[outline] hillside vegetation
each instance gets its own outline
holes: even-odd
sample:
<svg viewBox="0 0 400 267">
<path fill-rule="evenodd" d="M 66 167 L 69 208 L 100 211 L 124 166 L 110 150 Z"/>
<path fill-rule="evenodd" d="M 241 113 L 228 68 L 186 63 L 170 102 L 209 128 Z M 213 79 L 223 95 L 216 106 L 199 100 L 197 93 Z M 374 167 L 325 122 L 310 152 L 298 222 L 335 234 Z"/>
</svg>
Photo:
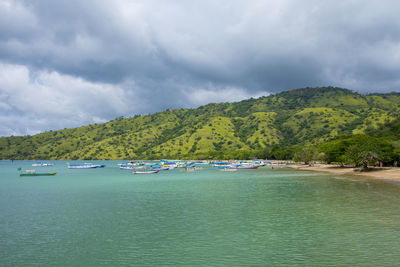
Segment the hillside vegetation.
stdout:
<svg viewBox="0 0 400 267">
<path fill-rule="evenodd" d="M 291 90 L 269 96 L 232 103 L 209 104 L 195 109 L 166 110 L 155 114 L 116 119 L 106 123 L 90 125 L 77 128 L 46 132 L 32 136 L 16 136 L 0 138 L 0 159 L 139 159 L 184 158 L 200 159 L 217 158 L 249 158 L 253 157 L 290 158 L 297 146 L 312 145 L 318 146 L 344 136 L 366 134 L 384 138 L 395 144 L 399 143 L 398 120 L 400 113 L 400 93 L 362 95 L 345 89 L 328 87 Z"/>
</svg>

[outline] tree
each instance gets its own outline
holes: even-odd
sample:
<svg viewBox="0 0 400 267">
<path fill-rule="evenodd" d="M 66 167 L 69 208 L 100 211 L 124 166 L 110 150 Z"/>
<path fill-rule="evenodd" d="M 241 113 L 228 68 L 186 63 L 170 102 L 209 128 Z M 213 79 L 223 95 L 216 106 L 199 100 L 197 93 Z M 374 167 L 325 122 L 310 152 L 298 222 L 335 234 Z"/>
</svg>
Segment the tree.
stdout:
<svg viewBox="0 0 400 267">
<path fill-rule="evenodd" d="M 318 154 L 317 149 L 313 146 L 306 146 L 301 148 L 295 153 L 294 158 L 294 160 L 297 162 L 303 162 L 306 164 L 312 164 L 310 163 L 318 158 Z"/>
<path fill-rule="evenodd" d="M 360 167 L 367 168 L 369 164 L 370 165 L 374 165 L 377 161 L 381 161 L 381 157 L 379 154 L 378 150 L 374 146 L 366 145 L 351 145 L 346 151 L 345 157 L 347 158 L 349 162 L 353 163 L 356 167 Z"/>
<path fill-rule="evenodd" d="M 343 165 L 346 163 L 346 159 L 345 154 L 346 150 L 351 144 L 351 140 L 347 139 L 339 139 L 341 140 L 337 140 L 329 142 L 328 142 L 319 147 L 319 151 L 323 153 L 323 159 L 326 163 L 331 164 L 329 163 L 336 162 L 341 164 L 339 165 Z"/>
<path fill-rule="evenodd" d="M 357 166 L 365 166 L 365 164 L 375 164 L 378 160 L 385 164 L 392 165 L 397 158 L 398 158 L 394 147 L 391 142 L 390 142 L 384 138 L 377 138 L 365 135 L 357 135 L 350 137 L 346 137 L 325 143 L 319 147 L 319 151 L 324 153 L 324 159 L 327 163 L 338 162 L 343 165 L 346 163 L 351 163 Z"/>
<path fill-rule="evenodd" d="M 376 162 L 381 161 L 385 161 L 389 158 L 391 153 L 393 150 L 392 146 L 386 142 L 370 136 L 362 135 L 364 136 L 356 136 L 352 138 L 353 144 L 346 149 L 345 156 L 348 162 L 353 164 L 357 167 L 361 167 L 366 168 L 370 165 L 375 165 Z"/>
</svg>

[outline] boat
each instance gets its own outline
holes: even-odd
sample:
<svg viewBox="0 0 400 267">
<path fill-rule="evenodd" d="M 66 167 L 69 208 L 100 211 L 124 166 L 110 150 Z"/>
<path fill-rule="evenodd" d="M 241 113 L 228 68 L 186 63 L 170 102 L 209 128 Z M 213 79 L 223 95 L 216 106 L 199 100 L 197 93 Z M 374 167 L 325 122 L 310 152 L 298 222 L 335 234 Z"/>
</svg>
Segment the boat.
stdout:
<svg viewBox="0 0 400 267">
<path fill-rule="evenodd" d="M 258 166 L 233 166 L 229 167 L 229 169 L 257 169 L 260 167 Z"/>
<path fill-rule="evenodd" d="M 73 169 L 82 169 L 99 168 L 104 168 L 105 166 L 106 165 L 96 164 L 89 163 L 77 164 L 71 164 L 68 162 L 67 161 L 68 168 Z"/>
<path fill-rule="evenodd" d="M 133 171 L 133 174 L 155 174 L 159 172 L 158 170 L 154 171 Z"/>
<path fill-rule="evenodd" d="M 213 167 L 219 169 L 229 168 L 230 166 L 231 165 L 227 162 L 214 162 Z"/>
<path fill-rule="evenodd" d="M 168 170 L 172 170 L 178 167 L 175 166 L 177 165 L 163 165 L 159 168 L 167 169 L 165 168 L 168 168 Z"/>
<path fill-rule="evenodd" d="M 21 171 L 20 176 L 53 176 L 57 174 L 55 173 L 50 173 L 38 172 L 35 170 L 27 170 L 22 172 Z"/>
<path fill-rule="evenodd" d="M 47 163 L 43 162 L 45 163 L 39 162 L 35 163 L 33 163 L 32 166 L 35 167 L 49 166 L 53 166 L 53 164 L 51 163 Z"/>
<path fill-rule="evenodd" d="M 126 165 L 120 165 L 120 169 L 128 170 L 141 169 L 146 169 L 146 167 L 144 166 Z"/>
<path fill-rule="evenodd" d="M 119 163 L 116 165 L 123 166 L 143 166 L 147 164 L 148 163 L 145 163 L 141 161 L 128 161 L 130 162 L 125 162 Z"/>
<path fill-rule="evenodd" d="M 120 165 L 120 167 L 118 168 L 125 170 L 132 170 L 136 168 L 133 166 Z"/>
</svg>

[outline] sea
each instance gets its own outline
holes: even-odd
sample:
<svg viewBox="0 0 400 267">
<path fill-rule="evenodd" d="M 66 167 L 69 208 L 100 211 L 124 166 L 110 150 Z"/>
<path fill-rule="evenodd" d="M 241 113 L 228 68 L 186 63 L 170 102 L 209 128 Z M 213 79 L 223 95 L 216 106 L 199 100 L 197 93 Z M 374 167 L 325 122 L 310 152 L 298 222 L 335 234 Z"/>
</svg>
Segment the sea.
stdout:
<svg viewBox="0 0 400 267">
<path fill-rule="evenodd" d="M 204 165 L 202 171 L 184 172 L 180 169 L 161 171 L 157 174 L 137 175 L 128 170 L 119 170 L 118 161 L 91 161 L 107 166 L 99 169 L 68 169 L 65 161 L 50 161 L 55 166 L 47 167 L 32 167 L 33 161 L 0 161 L 0 266 L 375 266 L 400 266 L 400 185 L 392 182 L 357 177 L 266 167 L 255 170 L 239 170 L 235 172 L 223 172 Z M 55 172 L 56 176 L 20 177 L 18 168 Z"/>
</svg>

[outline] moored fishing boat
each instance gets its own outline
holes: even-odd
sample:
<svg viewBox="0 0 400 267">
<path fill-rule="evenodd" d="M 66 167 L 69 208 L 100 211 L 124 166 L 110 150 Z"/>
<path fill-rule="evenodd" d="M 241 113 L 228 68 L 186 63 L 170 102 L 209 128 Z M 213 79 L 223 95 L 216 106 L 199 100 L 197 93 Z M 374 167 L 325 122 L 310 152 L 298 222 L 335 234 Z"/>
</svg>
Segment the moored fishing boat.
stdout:
<svg viewBox="0 0 400 267">
<path fill-rule="evenodd" d="M 55 173 L 50 173 L 38 172 L 35 170 L 27 170 L 22 172 L 21 171 L 20 176 L 53 176 L 57 174 Z"/>
<path fill-rule="evenodd" d="M 142 169 L 146 169 L 146 167 L 144 166 L 126 165 L 120 165 L 120 169 L 129 170 Z"/>
<path fill-rule="evenodd" d="M 144 166 L 145 164 L 144 162 L 138 161 L 131 161 L 127 162 L 119 163 L 116 165 L 123 166 Z"/>
<path fill-rule="evenodd" d="M 257 169 L 260 167 L 258 166 L 233 166 L 229 167 L 229 169 Z"/>
<path fill-rule="evenodd" d="M 155 170 L 151 171 L 133 171 L 133 174 L 155 174 L 159 172 L 158 170 L 153 171 Z"/>
<path fill-rule="evenodd" d="M 35 167 L 49 166 L 53 166 L 53 165 L 52 163 L 42 162 L 36 162 L 38 163 L 33 163 L 32 166 Z"/>
<path fill-rule="evenodd" d="M 106 165 L 98 164 L 87 163 L 79 164 L 71 164 L 68 162 L 67 161 L 68 168 L 71 169 L 83 169 L 100 168 L 104 168 L 105 166 Z"/>
<path fill-rule="evenodd" d="M 214 162 L 213 167 L 219 169 L 229 168 L 230 166 L 231 165 L 227 162 Z"/>
</svg>

